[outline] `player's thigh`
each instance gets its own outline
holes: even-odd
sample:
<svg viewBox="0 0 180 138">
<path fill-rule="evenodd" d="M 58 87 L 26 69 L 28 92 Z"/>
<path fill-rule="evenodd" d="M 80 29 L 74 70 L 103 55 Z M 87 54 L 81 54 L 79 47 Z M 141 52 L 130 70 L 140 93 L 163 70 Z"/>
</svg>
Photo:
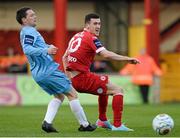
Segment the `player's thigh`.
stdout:
<svg viewBox="0 0 180 138">
<path fill-rule="evenodd" d="M 109 80 L 107 84 L 107 94 L 112 95 L 113 94 L 122 93 L 123 95 L 123 88 L 118 85 L 113 83 Z"/>
<path fill-rule="evenodd" d="M 73 86 L 78 92 L 87 93 L 93 94 L 96 95 L 106 94 L 107 89 L 106 85 L 108 81 L 108 76 L 104 75 L 100 75 L 93 73 L 89 73 L 91 72 L 87 73 L 81 74 L 73 78 L 72 77 L 72 82 Z"/>
<path fill-rule="evenodd" d="M 62 94 L 58 93 L 60 94 L 55 94 L 54 97 L 60 100 L 62 101 L 60 102 L 63 102 L 65 98 L 64 94 Z"/>
</svg>

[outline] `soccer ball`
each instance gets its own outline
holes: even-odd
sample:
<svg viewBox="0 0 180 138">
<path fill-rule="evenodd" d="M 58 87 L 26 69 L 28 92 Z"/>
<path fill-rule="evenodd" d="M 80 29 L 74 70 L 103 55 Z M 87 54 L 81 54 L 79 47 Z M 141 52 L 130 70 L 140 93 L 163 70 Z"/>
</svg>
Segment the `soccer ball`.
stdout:
<svg viewBox="0 0 180 138">
<path fill-rule="evenodd" d="M 152 125 L 155 132 L 160 135 L 165 135 L 169 133 L 171 133 L 169 132 L 173 129 L 174 125 L 174 121 L 173 120 L 169 115 L 165 114 L 158 114 L 153 120 Z"/>
</svg>

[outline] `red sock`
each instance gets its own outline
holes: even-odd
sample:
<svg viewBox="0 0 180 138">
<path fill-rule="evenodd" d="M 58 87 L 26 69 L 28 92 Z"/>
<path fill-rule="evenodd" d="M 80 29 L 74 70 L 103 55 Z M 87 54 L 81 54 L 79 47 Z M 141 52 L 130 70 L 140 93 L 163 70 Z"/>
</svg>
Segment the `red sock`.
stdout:
<svg viewBox="0 0 180 138">
<path fill-rule="evenodd" d="M 100 95 L 98 99 L 99 107 L 99 119 L 102 121 L 107 121 L 106 113 L 108 102 L 108 96 L 106 95 Z"/>
<path fill-rule="evenodd" d="M 122 115 L 123 107 L 123 95 L 115 95 L 114 97 L 113 95 L 112 106 L 114 117 L 114 125 L 115 127 L 119 127 L 121 124 Z"/>
</svg>

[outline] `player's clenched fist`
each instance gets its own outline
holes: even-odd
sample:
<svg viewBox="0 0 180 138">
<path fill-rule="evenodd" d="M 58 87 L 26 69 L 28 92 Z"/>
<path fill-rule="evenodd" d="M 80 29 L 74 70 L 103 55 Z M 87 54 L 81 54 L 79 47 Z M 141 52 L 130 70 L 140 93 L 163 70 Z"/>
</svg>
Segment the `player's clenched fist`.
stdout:
<svg viewBox="0 0 180 138">
<path fill-rule="evenodd" d="M 58 48 L 53 45 L 50 45 L 49 49 L 48 47 L 48 54 L 53 55 L 55 55 L 57 52 Z"/>
<path fill-rule="evenodd" d="M 130 64 L 140 64 L 140 61 L 138 59 L 134 58 L 131 58 L 128 60 Z"/>
</svg>

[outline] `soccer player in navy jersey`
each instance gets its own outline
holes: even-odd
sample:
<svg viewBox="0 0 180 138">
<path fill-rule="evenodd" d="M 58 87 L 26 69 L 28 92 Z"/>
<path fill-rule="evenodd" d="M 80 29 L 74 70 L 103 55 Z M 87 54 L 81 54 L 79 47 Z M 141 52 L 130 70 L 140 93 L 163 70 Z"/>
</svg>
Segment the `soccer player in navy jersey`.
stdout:
<svg viewBox="0 0 180 138">
<path fill-rule="evenodd" d="M 135 58 L 119 55 L 106 49 L 101 42 L 98 37 L 100 32 L 101 24 L 100 17 L 96 14 L 92 13 L 85 16 L 85 27 L 83 31 L 76 34 L 72 37 L 70 41 L 67 49 L 63 57 L 63 62 L 66 73 L 72 81 L 73 86 L 77 91 L 92 94 L 99 96 L 98 100 L 99 104 L 99 118 L 96 122 L 97 127 L 103 127 L 111 129 L 113 131 L 134 131 L 127 127 L 121 122 L 122 118 L 123 106 L 123 89 L 116 85 L 111 82 L 106 75 L 100 75 L 90 72 L 90 67 L 93 62 L 95 55 L 98 54 L 103 57 L 108 59 L 120 61 L 126 61 L 130 63 L 136 64 L 140 62 Z M 112 102 L 113 116 L 114 114 L 113 121 L 113 126 L 108 120 L 106 114 L 106 110 L 108 102 L 108 94 L 113 96 Z"/>
<path fill-rule="evenodd" d="M 93 131 L 97 128 L 96 127 L 95 125 L 91 125 L 87 120 L 86 116 L 82 107 L 77 97 L 77 93 L 76 92 L 71 85 L 71 81 L 67 78 L 65 74 L 58 70 L 59 64 L 54 61 L 52 57 L 52 55 L 56 54 L 58 49 L 53 45 L 47 45 L 40 33 L 36 30 L 35 25 L 36 27 L 36 18 L 37 18 L 35 13 L 32 9 L 28 7 L 24 7 L 24 8 L 19 9 L 16 14 L 16 18 L 17 22 L 21 25 L 20 39 L 22 48 L 24 53 L 27 57 L 30 65 L 30 69 L 33 77 L 37 84 L 46 92 L 50 95 L 54 95 L 54 98 L 49 102 L 46 114 L 44 120 L 42 124 L 42 129 L 47 132 L 58 132 L 52 125 L 53 119 L 54 119 L 59 107 L 60 107 L 64 99 L 64 94 L 68 98 L 70 105 L 71 109 L 79 123 L 80 124 L 79 131 Z"/>
</svg>

